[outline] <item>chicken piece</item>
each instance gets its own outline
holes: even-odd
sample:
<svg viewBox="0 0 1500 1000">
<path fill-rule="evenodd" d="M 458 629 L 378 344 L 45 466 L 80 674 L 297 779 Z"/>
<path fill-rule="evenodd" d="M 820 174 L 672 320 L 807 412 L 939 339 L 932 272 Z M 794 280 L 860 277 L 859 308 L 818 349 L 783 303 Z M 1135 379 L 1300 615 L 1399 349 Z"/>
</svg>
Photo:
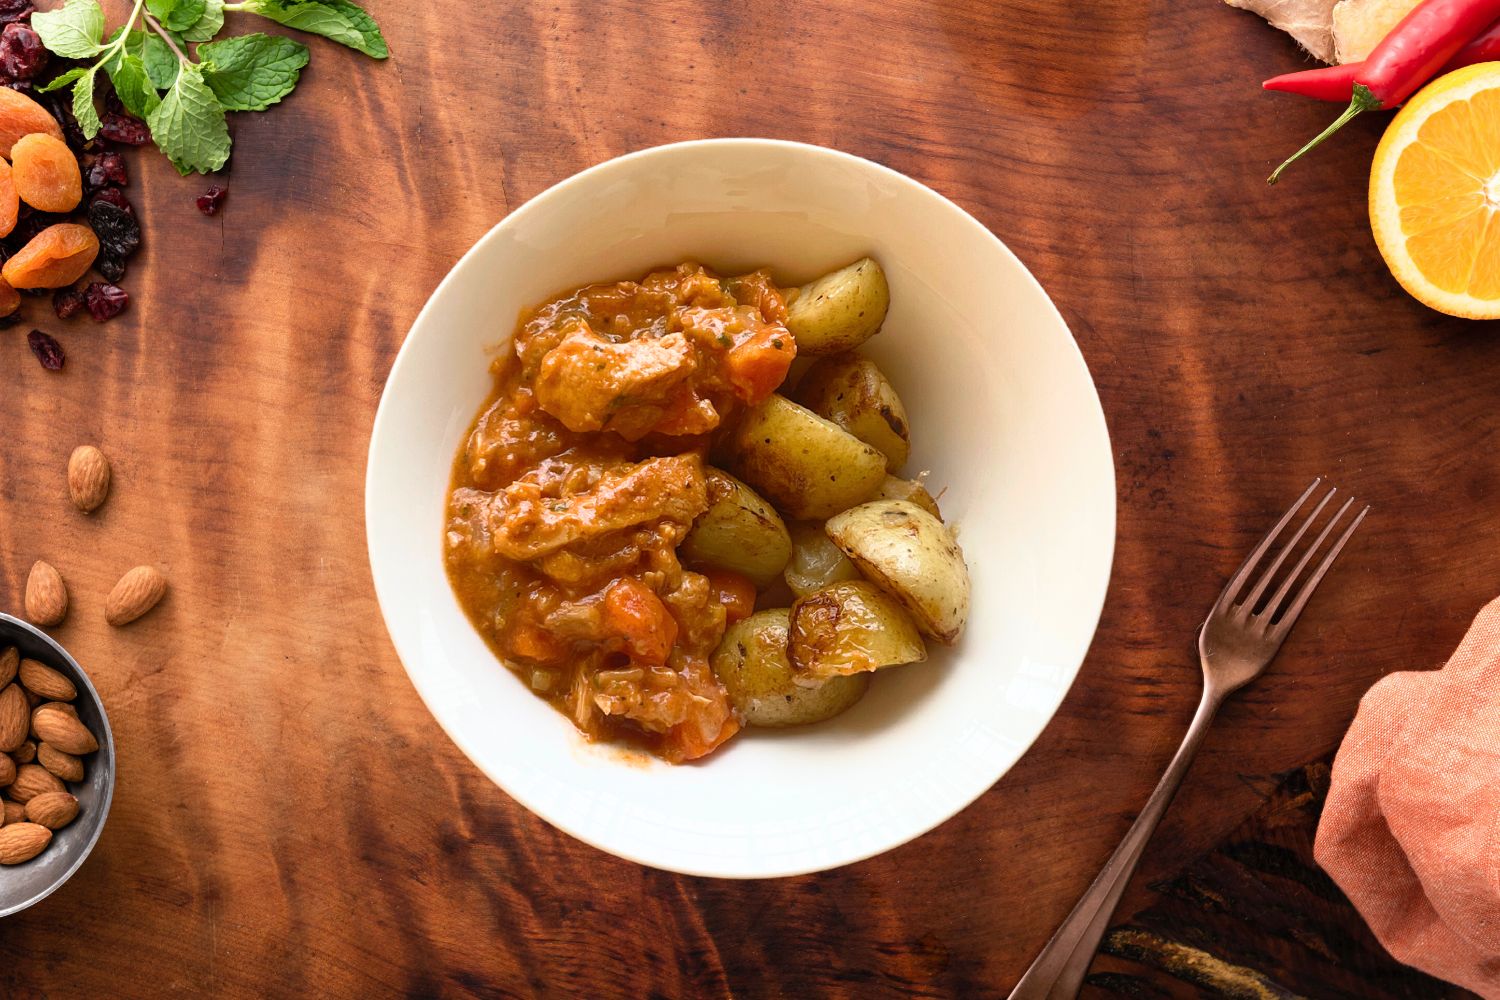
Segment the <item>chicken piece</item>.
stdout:
<svg viewBox="0 0 1500 1000">
<path fill-rule="evenodd" d="M 544 475 L 532 470 L 492 498 L 490 510 L 490 527 L 496 551 L 507 558 L 523 561 L 537 559 L 574 544 L 639 524 L 663 520 L 686 526 L 708 507 L 707 490 L 701 458 L 695 455 L 681 455 L 606 466 L 599 470 L 586 489 L 576 492 L 550 490 Z"/>
<path fill-rule="evenodd" d="M 582 319 L 572 319 L 562 340 L 542 358 L 534 385 L 539 406 L 573 432 L 612 430 L 633 441 L 648 432 L 680 394 L 675 391 L 696 369 L 695 352 L 682 333 L 614 342 L 597 335 Z"/>
</svg>

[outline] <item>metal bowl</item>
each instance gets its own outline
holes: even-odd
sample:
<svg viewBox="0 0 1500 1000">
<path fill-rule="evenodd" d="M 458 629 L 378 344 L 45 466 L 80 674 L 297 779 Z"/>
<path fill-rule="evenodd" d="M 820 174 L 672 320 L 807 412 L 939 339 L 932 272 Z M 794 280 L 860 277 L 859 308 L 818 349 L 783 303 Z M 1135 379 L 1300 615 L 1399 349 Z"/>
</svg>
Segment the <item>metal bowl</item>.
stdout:
<svg viewBox="0 0 1500 1000">
<path fill-rule="evenodd" d="M 99 750 L 85 758 L 85 781 L 66 785 L 79 801 L 79 817 L 55 834 L 49 844 L 36 858 L 18 865 L 0 867 L 0 918 L 21 911 L 45 898 L 68 880 L 86 860 L 102 831 L 111 802 L 115 775 L 115 745 L 101 698 L 82 669 L 61 645 L 33 626 L 7 614 L 0 614 L 0 650 L 14 644 L 22 657 L 37 660 L 67 675 L 79 692 L 74 702 L 80 719 L 98 739 Z"/>
</svg>

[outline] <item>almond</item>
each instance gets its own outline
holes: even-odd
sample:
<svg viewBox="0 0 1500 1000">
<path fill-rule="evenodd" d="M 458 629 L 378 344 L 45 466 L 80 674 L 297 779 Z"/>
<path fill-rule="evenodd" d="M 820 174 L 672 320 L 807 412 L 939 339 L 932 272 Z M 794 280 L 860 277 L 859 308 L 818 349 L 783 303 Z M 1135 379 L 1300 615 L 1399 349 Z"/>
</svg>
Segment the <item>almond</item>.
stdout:
<svg viewBox="0 0 1500 1000">
<path fill-rule="evenodd" d="M 12 784 L 17 776 L 17 765 L 10 755 L 0 754 L 0 786 L 4 786 Z"/>
<path fill-rule="evenodd" d="M 29 763 L 35 760 L 37 753 L 37 744 L 33 741 L 29 739 L 24 741 L 18 749 L 9 753 L 16 764 L 20 764 Z"/>
<path fill-rule="evenodd" d="M 108 460 L 98 448 L 90 445 L 76 447 L 70 456 L 67 473 L 70 496 L 75 507 L 85 513 L 92 512 L 104 503 L 109 491 L 111 472 Z"/>
<path fill-rule="evenodd" d="M 61 575 L 51 564 L 39 560 L 32 565 L 25 589 L 24 606 L 27 619 L 36 625 L 47 627 L 60 624 L 66 616 L 68 605 L 68 594 Z"/>
<path fill-rule="evenodd" d="M 66 705 L 49 701 L 37 707 L 31 714 L 31 727 L 39 740 L 67 753 L 78 755 L 92 753 L 98 749 L 98 743 L 92 734 Z"/>
<path fill-rule="evenodd" d="M 25 821 L 24 805 L 8 799 L 2 802 L 4 814 L 4 822 L 6 825 Z"/>
<path fill-rule="evenodd" d="M 60 829 L 68 824 L 78 815 L 79 808 L 77 798 L 67 791 L 46 793 L 35 796 L 24 806 L 26 819 L 52 830 Z"/>
<path fill-rule="evenodd" d="M 64 781 L 79 782 L 83 781 L 85 773 L 83 763 L 80 757 L 60 750 L 48 743 L 43 742 L 37 749 L 37 762 L 55 776 Z"/>
<path fill-rule="evenodd" d="M 47 699 L 57 701 L 72 701 L 77 695 L 76 688 L 69 678 L 57 670 L 33 659 L 22 659 L 19 668 L 19 679 L 24 688 Z"/>
<path fill-rule="evenodd" d="M 26 739 L 28 726 L 27 722 L 30 712 L 26 696 L 19 685 L 12 683 L 0 690 L 0 751 L 10 752 L 19 748 Z"/>
<path fill-rule="evenodd" d="M 122 626 L 139 618 L 153 608 L 164 596 L 168 584 L 160 572 L 153 567 L 144 565 L 133 568 L 122 577 L 109 594 L 106 601 L 106 619 L 112 626 Z"/>
<path fill-rule="evenodd" d="M 42 825 L 28 822 L 20 822 L 12 824 L 8 823 L 0 830 L 0 864 L 9 865 L 18 864 L 32 859 L 44 849 L 52 838 L 52 831 Z"/>
<path fill-rule="evenodd" d="M 8 684 L 15 679 L 18 669 L 20 657 L 17 648 L 12 646 L 0 651 L 0 688 Z"/>
<path fill-rule="evenodd" d="M 66 791 L 65 786 L 56 777 L 36 763 L 19 766 L 14 782 L 10 786 L 7 794 L 16 801 L 24 804 L 37 795 L 53 792 Z"/>
</svg>

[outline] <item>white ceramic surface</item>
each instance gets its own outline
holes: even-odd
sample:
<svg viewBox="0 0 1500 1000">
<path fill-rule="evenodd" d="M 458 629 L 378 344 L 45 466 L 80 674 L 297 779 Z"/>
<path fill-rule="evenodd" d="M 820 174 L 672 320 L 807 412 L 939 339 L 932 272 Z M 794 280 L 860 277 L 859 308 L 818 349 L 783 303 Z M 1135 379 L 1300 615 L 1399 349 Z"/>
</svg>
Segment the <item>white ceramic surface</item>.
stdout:
<svg viewBox="0 0 1500 1000">
<path fill-rule="evenodd" d="M 973 218 L 935 192 L 882 166 L 825 148 L 744 138 L 683 143 L 623 156 L 569 178 L 512 212 L 457 263 L 415 322 L 393 367 L 375 422 L 367 478 L 367 531 L 375 586 L 395 646 L 419 694 L 457 745 L 506 792 L 554 825 L 608 852 L 664 869 L 712 876 L 761 877 L 806 873 L 869 857 L 926 832 L 973 801 L 1013 765 L 1053 714 L 1076 674 L 1097 624 L 1112 561 L 1115 521 L 1113 466 L 1105 422 L 1090 376 L 1062 318 L 1024 265 Z M 882 332 L 866 346 L 906 402 L 913 430 L 912 471 L 926 469 L 972 566 L 974 614 L 956 649 L 936 649 L 929 663 L 882 672 L 858 706 L 829 723 L 794 731 L 748 731 L 699 764 L 674 767 L 582 741 L 571 725 L 501 665 L 469 625 L 448 586 L 442 562 L 444 496 L 453 456 L 490 387 L 488 364 L 522 307 L 589 281 L 636 277 L 655 266 L 695 257 L 726 273 L 769 264 L 782 284 L 799 283 L 867 253 L 880 260 L 890 277 L 892 309 Z"/>
</svg>

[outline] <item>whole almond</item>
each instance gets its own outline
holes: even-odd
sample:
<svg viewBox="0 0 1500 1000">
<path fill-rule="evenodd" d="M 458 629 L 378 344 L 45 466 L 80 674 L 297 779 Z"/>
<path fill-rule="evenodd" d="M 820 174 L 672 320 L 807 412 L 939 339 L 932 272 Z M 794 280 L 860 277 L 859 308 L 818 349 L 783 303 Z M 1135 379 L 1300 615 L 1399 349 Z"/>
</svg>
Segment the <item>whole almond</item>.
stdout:
<svg viewBox="0 0 1500 1000">
<path fill-rule="evenodd" d="M 27 822 L 20 822 L 12 824 L 8 823 L 0 830 L 0 864 L 7 865 L 18 864 L 32 859 L 44 849 L 52 838 L 52 831 L 39 824 Z"/>
<path fill-rule="evenodd" d="M 21 687 L 12 682 L 0 690 L 0 751 L 10 752 L 18 748 L 26 741 L 30 711 L 26 696 Z"/>
<path fill-rule="evenodd" d="M 12 785 L 17 775 L 17 765 L 10 755 L 0 754 L 0 786 Z"/>
<path fill-rule="evenodd" d="M 39 560 L 33 564 L 28 577 L 24 597 L 24 608 L 27 619 L 36 625 L 47 627 L 60 624 L 66 616 L 68 605 L 68 595 L 62 576 L 51 564 Z"/>
<path fill-rule="evenodd" d="M 16 678 L 20 658 L 18 649 L 12 646 L 0 651 L 0 688 L 9 683 Z"/>
<path fill-rule="evenodd" d="M 3 805 L 4 822 L 6 825 L 25 821 L 24 806 L 20 803 L 7 799 L 1 805 Z"/>
<path fill-rule="evenodd" d="M 16 764 L 20 764 L 29 763 L 35 760 L 37 752 L 37 744 L 32 740 L 29 739 L 24 741 L 18 749 L 10 753 L 10 755 Z"/>
<path fill-rule="evenodd" d="M 80 757 L 60 750 L 48 743 L 43 742 L 37 749 L 37 762 L 55 776 L 64 781 L 77 782 L 83 781 L 85 773 L 83 762 Z"/>
<path fill-rule="evenodd" d="M 28 820 L 52 830 L 60 829 L 72 821 L 79 814 L 78 800 L 70 793 L 65 791 L 39 794 L 25 804 L 25 815 Z"/>
<path fill-rule="evenodd" d="M 61 781 L 38 764 L 27 764 L 19 767 L 14 781 L 9 787 L 7 794 L 16 801 L 24 804 L 34 797 L 49 792 L 66 791 L 65 787 Z"/>
<path fill-rule="evenodd" d="M 144 565 L 133 568 L 122 577 L 109 594 L 106 601 L 106 619 L 112 626 L 122 626 L 139 618 L 153 608 L 164 596 L 167 586 L 166 580 L 160 572 L 151 566 Z"/>
<path fill-rule="evenodd" d="M 90 513 L 103 504 L 108 495 L 111 475 L 109 461 L 98 448 L 90 445 L 82 445 L 73 450 L 68 463 L 68 487 L 73 504 L 82 512 Z"/>
<path fill-rule="evenodd" d="M 22 660 L 18 670 L 20 682 L 24 688 L 47 699 L 57 701 L 72 701 L 77 695 L 76 688 L 69 678 L 57 670 L 30 658 Z"/>
<path fill-rule="evenodd" d="M 31 727 L 39 741 L 50 744 L 55 748 L 71 754 L 84 755 L 98 750 L 98 743 L 92 734 L 67 706 L 52 701 L 39 706 L 31 713 Z"/>
</svg>

